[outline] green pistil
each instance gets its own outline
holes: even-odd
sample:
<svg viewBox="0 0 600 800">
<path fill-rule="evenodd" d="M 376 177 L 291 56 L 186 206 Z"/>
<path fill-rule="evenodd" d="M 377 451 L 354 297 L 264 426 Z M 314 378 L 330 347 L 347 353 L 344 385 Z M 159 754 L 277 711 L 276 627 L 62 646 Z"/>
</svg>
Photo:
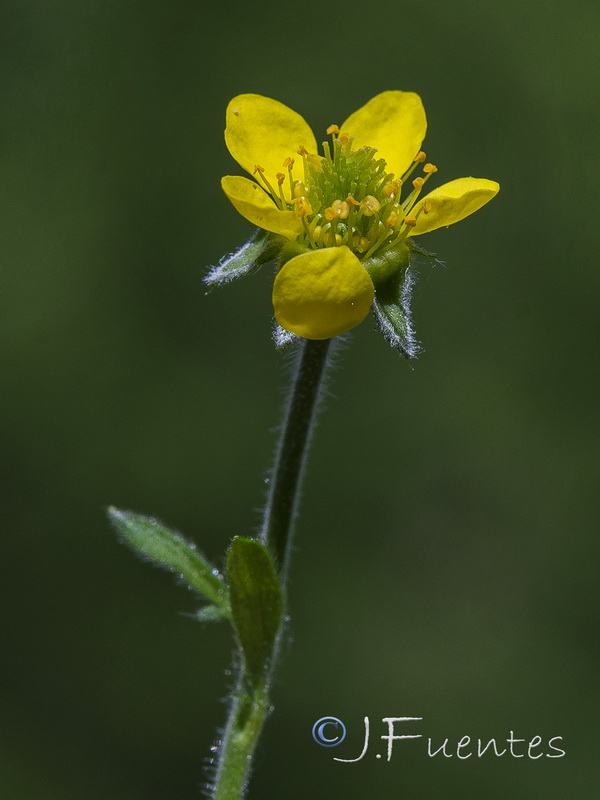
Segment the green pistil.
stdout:
<svg viewBox="0 0 600 800">
<path fill-rule="evenodd" d="M 376 149 L 369 147 L 364 147 L 352 153 L 353 138 L 343 142 L 334 134 L 331 142 L 323 141 L 323 156 L 318 167 L 304 157 L 306 193 L 313 210 L 311 217 L 304 221 L 305 237 L 312 248 L 334 246 L 336 233 L 342 237 L 342 243 L 353 249 L 356 238 L 363 238 L 369 241 L 366 251 L 359 257 L 366 259 L 372 256 L 383 246 L 388 247 L 406 236 L 402 219 L 404 212 L 401 203 L 402 183 L 395 196 L 387 196 L 382 188 L 394 179 L 394 175 L 387 172 L 387 165 L 384 159 L 376 158 Z M 345 201 L 349 195 L 359 203 L 369 196 L 376 197 L 381 209 L 373 215 L 365 216 L 363 207 L 351 204 L 348 218 L 327 220 L 323 212 L 337 200 Z M 396 206 L 402 218 L 394 227 L 386 226 L 385 221 Z M 418 195 L 413 192 L 404 200 L 404 206 L 411 205 Z M 322 232 L 317 243 L 312 236 L 317 226 L 321 226 Z M 404 181 L 420 163 L 415 161 L 404 176 Z"/>
</svg>

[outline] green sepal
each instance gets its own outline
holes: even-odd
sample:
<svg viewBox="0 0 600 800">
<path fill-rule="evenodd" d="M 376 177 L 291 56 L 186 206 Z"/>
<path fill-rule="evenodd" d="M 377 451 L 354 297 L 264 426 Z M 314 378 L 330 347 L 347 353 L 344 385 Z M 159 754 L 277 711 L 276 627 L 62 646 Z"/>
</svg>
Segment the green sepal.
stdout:
<svg viewBox="0 0 600 800">
<path fill-rule="evenodd" d="M 247 679 L 254 688 L 259 688 L 264 684 L 265 676 L 282 619 L 283 611 L 283 597 L 281 587 L 270 555 L 266 548 L 257 540 L 235 536 L 229 549 L 227 559 L 227 571 L 232 619 L 244 657 Z"/>
<path fill-rule="evenodd" d="M 410 307 L 411 291 L 413 282 L 409 267 L 393 275 L 377 287 L 372 309 L 376 321 L 387 342 L 405 358 L 409 359 L 417 356 L 419 350 L 412 326 Z"/>
<path fill-rule="evenodd" d="M 302 339 L 302 338 L 291 332 L 286 330 L 276 323 L 273 330 L 273 340 L 277 350 L 280 352 L 286 351 Z"/>
<path fill-rule="evenodd" d="M 368 272 L 377 290 L 381 284 L 386 284 L 394 276 L 403 275 L 410 265 L 411 251 L 405 243 L 401 243 L 397 247 L 382 252 L 362 261 L 362 264 Z"/>
<path fill-rule="evenodd" d="M 218 570 L 196 549 L 195 545 L 187 541 L 179 532 L 169 529 L 161 522 L 152 517 L 144 516 L 131 511 L 123 511 L 109 506 L 107 513 L 110 521 L 122 542 L 134 550 L 138 555 L 151 561 L 159 566 L 177 574 L 188 584 L 189 588 L 198 592 L 228 614 L 226 585 Z"/>
<path fill-rule="evenodd" d="M 294 240 L 286 240 L 280 250 L 279 255 L 279 262 L 278 266 L 280 270 L 289 260 L 305 253 L 311 252 L 311 249 L 304 244 Z"/>
<path fill-rule="evenodd" d="M 248 274 L 255 269 L 275 259 L 278 255 L 283 245 L 287 240 L 282 237 L 257 228 L 255 232 L 246 243 L 237 250 L 221 259 L 218 265 L 212 267 L 204 279 L 204 283 L 210 287 L 221 285 Z"/>
<path fill-rule="evenodd" d="M 436 254 L 426 250 L 419 245 L 411 238 L 409 241 L 410 245 L 410 249 L 413 254 L 415 253 L 419 256 L 429 261 L 443 266 L 444 262 L 439 259 Z"/>
</svg>

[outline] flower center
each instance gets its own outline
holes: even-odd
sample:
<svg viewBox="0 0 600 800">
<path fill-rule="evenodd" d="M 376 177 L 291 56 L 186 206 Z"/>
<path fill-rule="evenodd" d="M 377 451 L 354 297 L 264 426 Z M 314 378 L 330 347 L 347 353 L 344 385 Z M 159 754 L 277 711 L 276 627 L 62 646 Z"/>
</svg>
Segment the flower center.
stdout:
<svg viewBox="0 0 600 800">
<path fill-rule="evenodd" d="M 303 158 L 304 180 L 298 180 L 295 174 L 295 159 L 289 156 L 281 166 L 288 171 L 277 174 L 277 191 L 267 179 L 258 165 L 254 172 L 281 209 L 293 209 L 303 222 L 305 231 L 299 237 L 300 242 L 314 249 L 324 247 L 347 245 L 361 260 L 369 258 L 381 250 L 395 247 L 406 239 L 421 213 L 428 213 L 431 207 L 426 201 L 420 205 L 416 215 L 411 214 L 425 183 L 438 168 L 426 162 L 426 154 L 420 150 L 404 175 L 397 177 L 387 171 L 386 160 L 376 157 L 377 149 L 370 147 L 352 148 L 353 138 L 342 132 L 335 124 L 326 129 L 333 139 L 323 142 L 323 156 L 311 154 L 302 146 L 297 153 Z M 411 176 L 421 164 L 423 175 L 411 180 Z"/>
</svg>

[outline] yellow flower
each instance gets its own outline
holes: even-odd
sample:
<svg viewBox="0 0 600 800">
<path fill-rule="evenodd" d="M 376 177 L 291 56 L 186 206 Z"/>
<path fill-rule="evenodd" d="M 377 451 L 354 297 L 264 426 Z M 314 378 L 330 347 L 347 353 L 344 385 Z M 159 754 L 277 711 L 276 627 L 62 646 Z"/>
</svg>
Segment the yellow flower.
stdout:
<svg viewBox="0 0 600 800">
<path fill-rule="evenodd" d="M 437 170 L 420 149 L 428 126 L 420 97 L 413 92 L 387 91 L 374 97 L 339 126 L 333 125 L 327 130 L 333 140 L 323 143 L 323 156 L 318 155 L 317 141 L 304 118 L 280 102 L 257 94 L 238 95 L 227 105 L 225 140 L 231 155 L 255 180 L 239 176 L 224 176 L 221 187 L 238 212 L 255 225 L 294 244 L 283 245 L 280 270 L 273 285 L 273 302 L 276 320 L 285 329 L 307 339 L 326 339 L 348 331 L 366 318 L 379 287 L 410 260 L 410 238 L 458 222 L 479 209 L 499 191 L 496 181 L 469 177 L 450 181 L 421 198 L 423 186 Z"/>
</svg>

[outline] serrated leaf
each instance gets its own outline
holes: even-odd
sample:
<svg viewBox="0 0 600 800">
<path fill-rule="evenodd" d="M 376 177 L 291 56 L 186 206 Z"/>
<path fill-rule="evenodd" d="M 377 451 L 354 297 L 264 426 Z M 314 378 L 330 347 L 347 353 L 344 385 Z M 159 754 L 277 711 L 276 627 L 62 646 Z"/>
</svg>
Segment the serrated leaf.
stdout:
<svg viewBox="0 0 600 800">
<path fill-rule="evenodd" d="M 378 286 L 372 310 L 378 325 L 388 343 L 397 350 L 406 359 L 415 358 L 418 353 L 418 346 L 412 326 L 410 307 L 411 292 L 413 280 L 409 268 L 406 271 L 393 276 L 383 284 Z"/>
<path fill-rule="evenodd" d="M 203 282 L 210 287 L 224 284 L 250 273 L 255 268 L 275 258 L 281 246 L 280 238 L 260 229 L 256 229 L 251 238 L 237 250 L 221 259 L 218 265 L 212 267 Z"/>
<path fill-rule="evenodd" d="M 280 584 L 270 555 L 264 546 L 256 540 L 240 537 L 235 537 L 228 552 L 227 567 L 232 618 L 244 656 L 247 677 L 253 686 L 260 686 L 264 680 L 265 671 L 268 666 L 282 618 L 283 610 L 283 598 Z"/>
<path fill-rule="evenodd" d="M 157 565 L 181 576 L 190 586 L 216 605 L 227 610 L 226 588 L 223 579 L 218 572 L 199 551 L 178 532 L 167 528 L 161 521 L 130 511 L 125 511 L 110 507 L 107 511 L 109 519 L 116 530 L 122 542 L 129 546 L 139 555 L 150 560 Z"/>
</svg>

